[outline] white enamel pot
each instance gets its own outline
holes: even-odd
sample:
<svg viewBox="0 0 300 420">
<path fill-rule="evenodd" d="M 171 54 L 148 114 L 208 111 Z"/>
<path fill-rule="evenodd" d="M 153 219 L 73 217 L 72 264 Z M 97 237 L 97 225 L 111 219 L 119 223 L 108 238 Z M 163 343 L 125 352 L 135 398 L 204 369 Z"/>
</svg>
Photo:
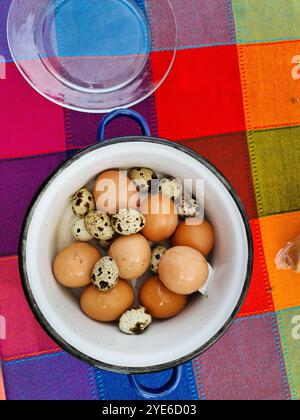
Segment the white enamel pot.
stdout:
<svg viewBox="0 0 300 420">
<path fill-rule="evenodd" d="M 238 196 L 223 175 L 205 159 L 189 149 L 173 142 L 151 137 L 146 121 L 134 111 L 119 110 L 105 116 L 99 128 L 99 143 L 82 151 L 64 163 L 40 189 L 27 214 L 20 243 L 20 268 L 24 290 L 29 303 L 38 321 L 59 346 L 78 358 L 96 367 L 116 372 L 131 374 L 154 372 L 171 368 L 175 369 L 170 382 L 159 390 L 148 390 L 139 385 L 137 377 L 131 376 L 131 382 L 144 397 L 151 398 L 164 395 L 176 387 L 179 381 L 181 370 L 177 367 L 204 352 L 220 338 L 233 322 L 244 301 L 251 278 L 253 262 L 253 249 L 251 233 L 245 211 Z M 185 310 L 173 319 L 155 322 L 146 334 L 139 336 L 128 336 L 121 334 L 115 325 L 95 322 L 85 316 L 80 309 L 77 294 L 62 287 L 56 282 L 52 272 L 52 262 L 58 251 L 71 242 L 70 227 L 72 215 L 70 208 L 70 196 L 93 179 L 101 172 L 110 168 L 128 168 L 137 166 L 149 167 L 160 173 L 164 173 L 183 179 L 203 179 L 205 184 L 205 215 L 214 226 L 216 234 L 216 244 L 211 260 L 214 271 L 214 280 L 211 285 L 208 298 L 197 296 L 193 298 Z M 126 116 L 140 123 L 144 136 L 119 138 L 103 142 L 106 124 L 119 116 Z"/>
</svg>

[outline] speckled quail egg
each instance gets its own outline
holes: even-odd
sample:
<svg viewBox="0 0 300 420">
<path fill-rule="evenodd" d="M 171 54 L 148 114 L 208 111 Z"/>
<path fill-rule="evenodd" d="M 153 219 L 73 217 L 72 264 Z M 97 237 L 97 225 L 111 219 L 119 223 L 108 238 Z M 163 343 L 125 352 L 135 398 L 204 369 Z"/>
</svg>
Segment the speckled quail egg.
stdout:
<svg viewBox="0 0 300 420">
<path fill-rule="evenodd" d="M 150 325 L 152 321 L 152 317 L 143 306 L 138 308 L 134 308 L 125 312 L 121 317 L 119 323 L 119 327 L 122 332 L 129 335 L 138 335 L 143 333 Z"/>
<path fill-rule="evenodd" d="M 114 236 L 114 231 L 111 225 L 111 222 L 109 217 L 107 214 L 95 211 L 93 211 L 86 216 L 85 221 L 85 225 L 88 232 L 95 238 L 99 240 L 110 241 Z"/>
<path fill-rule="evenodd" d="M 96 207 L 94 198 L 92 193 L 86 188 L 83 188 L 73 195 L 72 200 L 72 207 L 73 211 L 77 217 L 84 219 L 90 212 L 94 211 Z"/>
<path fill-rule="evenodd" d="M 134 182 L 136 186 L 138 191 L 144 192 L 148 192 L 151 190 L 155 189 L 158 183 L 158 178 L 156 173 L 152 170 L 148 168 L 134 168 L 130 170 L 129 175 L 130 179 Z"/>
<path fill-rule="evenodd" d="M 176 205 L 179 216 L 183 218 L 188 218 L 199 217 L 201 213 L 201 206 L 198 201 L 192 198 L 187 198 L 182 200 Z"/>
<path fill-rule="evenodd" d="M 152 250 L 152 257 L 150 265 L 150 268 L 152 272 L 157 274 L 159 270 L 159 264 L 162 257 L 168 249 L 163 246 L 159 245 Z"/>
<path fill-rule="evenodd" d="M 112 225 L 116 233 L 117 233 L 123 236 L 127 236 L 138 233 L 144 228 L 146 223 L 145 216 L 140 212 L 136 210 L 130 209 L 122 209 L 112 216 Z"/>
<path fill-rule="evenodd" d="M 159 192 L 160 192 L 164 195 L 168 196 L 170 199 L 177 200 L 181 198 L 182 194 L 183 187 L 182 186 L 182 182 L 178 179 L 172 177 L 168 178 L 165 178 L 159 181 Z"/>
<path fill-rule="evenodd" d="M 85 226 L 85 222 L 84 219 L 78 219 L 73 222 L 72 227 L 71 233 L 74 238 L 75 239 L 82 242 L 88 242 L 92 240 L 94 238 L 93 237 L 87 230 Z"/>
<path fill-rule="evenodd" d="M 119 272 L 118 267 L 115 261 L 110 257 L 104 257 L 98 261 L 95 266 L 92 272 L 92 281 L 95 286 L 100 290 L 104 292 L 108 291 L 115 287 L 119 279 Z"/>
</svg>

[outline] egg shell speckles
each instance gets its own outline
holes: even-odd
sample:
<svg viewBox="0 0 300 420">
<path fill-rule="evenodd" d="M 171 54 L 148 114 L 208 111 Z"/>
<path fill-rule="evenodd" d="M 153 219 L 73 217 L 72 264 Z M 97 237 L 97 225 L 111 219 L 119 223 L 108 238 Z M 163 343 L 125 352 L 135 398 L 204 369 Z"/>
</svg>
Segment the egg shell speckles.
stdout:
<svg viewBox="0 0 300 420">
<path fill-rule="evenodd" d="M 149 192 L 151 189 L 156 187 L 158 183 L 158 178 L 156 173 L 152 170 L 148 168 L 134 168 L 130 170 L 129 175 L 130 179 L 134 182 L 136 186 L 138 191 L 145 192 Z"/>
<path fill-rule="evenodd" d="M 78 217 L 82 219 L 86 217 L 89 213 L 95 210 L 96 206 L 94 198 L 92 193 L 86 188 L 83 188 L 73 195 L 72 200 L 72 207 L 74 214 Z"/>
<path fill-rule="evenodd" d="M 116 262 L 112 258 L 108 257 L 104 257 L 97 262 L 92 272 L 92 282 L 97 288 L 103 292 L 108 291 L 115 287 L 119 279 L 119 271 Z"/>
<path fill-rule="evenodd" d="M 145 226 L 146 222 L 145 218 L 143 214 L 136 210 L 128 209 L 120 209 L 116 214 L 112 216 L 112 225 L 115 232 L 123 236 L 128 236 L 140 232 Z"/>
<path fill-rule="evenodd" d="M 187 218 L 192 217 L 192 218 L 201 216 L 201 206 L 198 202 L 198 201 L 192 198 L 188 198 L 182 200 L 176 205 L 178 213 L 182 218 Z"/>
<path fill-rule="evenodd" d="M 162 179 L 159 183 L 159 192 L 160 192 L 165 195 L 174 200 L 179 200 L 182 195 L 183 188 L 181 180 L 171 177 L 170 178 L 166 178 Z"/>
<path fill-rule="evenodd" d="M 125 312 L 120 319 L 119 323 L 119 327 L 122 332 L 129 335 L 139 335 L 145 332 L 150 325 L 152 321 L 152 317 L 143 306 L 138 308 L 134 308 Z"/>
<path fill-rule="evenodd" d="M 74 238 L 75 239 L 82 242 L 88 242 L 92 240 L 94 238 L 93 237 L 87 230 L 85 226 L 85 222 L 84 219 L 78 219 L 73 222 L 72 227 L 71 233 Z"/>
<path fill-rule="evenodd" d="M 109 217 L 107 214 L 95 211 L 88 214 L 85 219 L 85 225 L 88 232 L 95 238 L 99 240 L 109 241 L 114 237 L 115 233 L 111 225 L 111 222 Z"/>
<path fill-rule="evenodd" d="M 150 265 L 150 268 L 153 273 L 157 274 L 159 270 L 159 264 L 162 257 L 168 249 L 161 245 L 156 247 L 152 250 L 152 257 Z"/>
</svg>

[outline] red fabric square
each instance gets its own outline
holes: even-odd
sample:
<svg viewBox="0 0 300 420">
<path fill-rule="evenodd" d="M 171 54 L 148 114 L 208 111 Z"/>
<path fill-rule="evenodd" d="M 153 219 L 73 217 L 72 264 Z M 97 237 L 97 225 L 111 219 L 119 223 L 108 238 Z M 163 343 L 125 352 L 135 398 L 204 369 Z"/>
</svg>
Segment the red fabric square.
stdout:
<svg viewBox="0 0 300 420">
<path fill-rule="evenodd" d="M 236 133 L 228 135 L 223 135 L 201 138 L 202 139 L 180 141 L 180 143 L 192 149 L 207 159 L 221 171 L 229 180 L 242 200 L 250 219 L 257 218 L 257 208 L 250 161 L 247 142 L 247 133 Z"/>
<path fill-rule="evenodd" d="M 245 131 L 245 125 L 237 46 L 222 46 L 208 48 L 184 50 L 178 51 L 172 71 L 160 89 L 156 92 L 156 103 L 158 119 L 159 133 L 160 137 L 172 139 L 179 139 L 194 138 L 214 134 Z M 162 64 L 170 52 L 160 52 L 152 54 L 153 78 L 157 77 Z"/>
<path fill-rule="evenodd" d="M 62 108 L 52 103 L 40 95 L 26 82 L 13 63 L 6 64 L 6 79 L 0 79 L 1 103 L 0 101 L 1 127 L 0 158 L 6 158 L 19 157 L 63 151 L 66 149 L 65 142 L 64 116 Z"/>
<path fill-rule="evenodd" d="M 246 300 L 240 312 L 239 316 L 249 316 L 263 313 L 272 312 L 274 311 L 274 306 L 271 287 L 267 268 L 265 258 L 260 229 L 259 219 L 250 221 L 254 245 L 254 268 L 250 288 Z"/>
<path fill-rule="evenodd" d="M 6 339 L 1 341 L 1 345 L 2 359 L 7 360 L 16 359 L 21 357 L 32 356 L 46 352 L 57 351 L 58 347 L 46 334 L 36 321 L 26 301 L 22 288 L 19 276 L 18 261 L 16 257 L 0 258 L 0 315 L 5 318 L 6 324 Z"/>
</svg>

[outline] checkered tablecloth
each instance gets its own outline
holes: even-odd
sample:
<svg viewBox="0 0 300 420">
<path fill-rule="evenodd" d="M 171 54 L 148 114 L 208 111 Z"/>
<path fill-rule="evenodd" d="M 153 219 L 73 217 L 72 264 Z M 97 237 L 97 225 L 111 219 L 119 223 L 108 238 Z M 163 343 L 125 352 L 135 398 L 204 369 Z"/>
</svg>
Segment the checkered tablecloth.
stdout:
<svg viewBox="0 0 300 420">
<path fill-rule="evenodd" d="M 300 392 L 300 274 L 276 271 L 273 261 L 277 250 L 300 233 L 300 71 L 300 4 L 299 0 L 172 0 L 177 18 L 179 34 L 179 50 L 170 76 L 154 96 L 135 107 L 149 122 L 153 134 L 185 145 L 207 158 L 226 175 L 243 200 L 250 219 L 255 246 L 255 266 L 250 292 L 237 320 L 224 337 L 205 354 L 184 366 L 183 376 L 179 387 L 170 395 L 169 399 L 299 399 Z M 59 349 L 37 324 L 24 298 L 19 278 L 17 248 L 22 221 L 29 203 L 42 181 L 64 161 L 78 150 L 95 142 L 97 127 L 100 117 L 62 109 L 38 95 L 22 78 L 11 59 L 7 46 L 5 26 L 10 0 L 0 0 L 0 269 L 0 304 L 1 326 L 6 322 L 6 339 L 1 340 L 1 358 L 7 399 L 139 399 L 130 386 L 127 376 L 97 370 L 77 360 Z M 121 120 L 110 128 L 109 136 L 136 134 L 136 125 Z M 169 372 L 143 377 L 143 383 L 155 386 L 165 382 Z M 162 60 L 167 51 L 157 51 L 157 57 Z"/>
</svg>

